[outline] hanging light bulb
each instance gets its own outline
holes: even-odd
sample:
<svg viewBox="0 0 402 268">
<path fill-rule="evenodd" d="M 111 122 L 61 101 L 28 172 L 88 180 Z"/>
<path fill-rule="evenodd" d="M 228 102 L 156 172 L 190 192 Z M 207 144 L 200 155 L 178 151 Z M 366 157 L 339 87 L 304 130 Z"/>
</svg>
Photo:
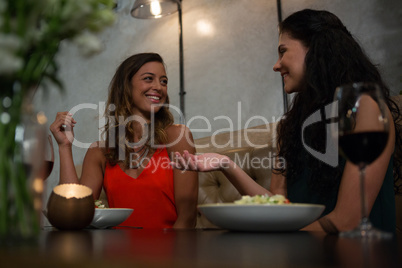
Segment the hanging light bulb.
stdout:
<svg viewBox="0 0 402 268">
<path fill-rule="evenodd" d="M 177 12 L 180 5 L 180 0 L 136 0 L 131 11 L 132 16 L 137 18 L 146 19 L 153 19 L 162 17 Z"/>
<path fill-rule="evenodd" d="M 155 1 L 157 0 L 151 2 L 150 10 L 151 14 L 155 15 L 153 16 L 158 16 L 162 13 L 161 6 L 159 2 L 159 1 Z"/>
</svg>

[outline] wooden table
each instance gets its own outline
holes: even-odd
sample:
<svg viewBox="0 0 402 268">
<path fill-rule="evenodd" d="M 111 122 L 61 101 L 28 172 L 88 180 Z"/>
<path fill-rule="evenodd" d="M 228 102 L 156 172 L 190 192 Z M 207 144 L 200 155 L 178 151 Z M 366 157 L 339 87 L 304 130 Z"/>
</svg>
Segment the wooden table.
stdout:
<svg viewBox="0 0 402 268">
<path fill-rule="evenodd" d="M 10 243 L 0 246 L 0 267 L 6 268 L 23 267 L 61 267 L 76 268 L 85 267 L 107 268 L 133 267 L 267 267 L 402 267 L 397 239 L 381 241 L 364 241 L 308 232 L 270 233 L 233 232 L 221 230 L 199 230 L 143 229 L 126 228 L 116 229 L 71 231 L 59 231 L 52 228 L 47 228 L 41 231 L 38 241 L 30 243 L 26 242 Z"/>
</svg>

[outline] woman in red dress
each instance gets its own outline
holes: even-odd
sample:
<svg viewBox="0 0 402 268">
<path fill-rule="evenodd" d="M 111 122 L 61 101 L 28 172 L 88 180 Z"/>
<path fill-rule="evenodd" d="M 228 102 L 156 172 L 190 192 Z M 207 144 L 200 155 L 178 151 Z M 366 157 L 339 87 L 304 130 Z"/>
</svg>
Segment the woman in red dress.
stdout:
<svg viewBox="0 0 402 268">
<path fill-rule="evenodd" d="M 70 112 L 59 112 L 50 128 L 59 146 L 60 162 L 60 183 L 80 183 L 89 187 L 93 190 L 93 199 L 98 199 L 103 187 L 106 193 L 110 207 L 121 208 L 134 208 L 134 213 L 120 225 L 148 228 L 194 228 L 196 223 L 198 188 L 198 181 L 197 172 L 175 170 L 169 165 L 174 152 L 195 151 L 192 135 L 186 126 L 173 124 L 173 117 L 169 110 L 169 100 L 167 92 L 168 80 L 163 60 L 157 53 L 142 53 L 131 56 L 120 64 L 110 84 L 109 94 L 105 112 L 106 122 L 104 132 L 105 140 L 94 142 L 87 151 L 83 164 L 82 177 L 77 177 L 72 154 L 73 129 L 76 123 Z"/>
</svg>

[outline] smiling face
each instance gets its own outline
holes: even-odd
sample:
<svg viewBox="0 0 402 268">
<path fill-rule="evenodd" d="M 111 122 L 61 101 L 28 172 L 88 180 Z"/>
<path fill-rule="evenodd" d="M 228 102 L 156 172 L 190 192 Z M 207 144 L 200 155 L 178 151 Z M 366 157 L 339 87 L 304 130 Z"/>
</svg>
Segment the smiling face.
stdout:
<svg viewBox="0 0 402 268">
<path fill-rule="evenodd" d="M 290 35 L 286 33 L 282 33 L 279 37 L 279 44 L 278 48 L 279 58 L 275 64 L 273 68 L 275 72 L 280 72 L 284 80 L 284 88 L 285 92 L 289 94 L 300 91 L 302 87 L 304 79 L 305 69 L 305 57 L 308 51 L 308 50 L 299 40 L 293 39 Z"/>
<path fill-rule="evenodd" d="M 163 64 L 159 62 L 149 62 L 144 64 L 132 78 L 131 80 L 132 90 L 132 95 L 134 107 L 134 115 L 138 115 L 143 117 L 149 120 L 151 112 L 155 113 L 159 111 L 161 107 L 159 106 L 166 102 L 167 96 L 167 86 L 168 80 L 165 69 Z"/>
</svg>

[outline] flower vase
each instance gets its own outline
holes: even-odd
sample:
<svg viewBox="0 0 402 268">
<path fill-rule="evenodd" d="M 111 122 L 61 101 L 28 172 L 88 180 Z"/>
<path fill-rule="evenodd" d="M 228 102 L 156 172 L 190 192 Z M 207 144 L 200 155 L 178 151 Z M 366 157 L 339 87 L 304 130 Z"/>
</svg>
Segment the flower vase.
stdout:
<svg viewBox="0 0 402 268">
<path fill-rule="evenodd" d="M 44 188 L 44 179 L 39 177 L 40 169 L 43 164 L 46 133 L 46 121 L 35 113 L 31 101 L 31 90 L 27 93 L 23 91 L 20 83 L 12 83 L 12 89 L 1 90 L 0 101 L 0 196 L 0 244 L 10 244 L 23 240 L 36 238 L 40 228 L 40 215 L 42 207 L 42 195 Z"/>
</svg>

